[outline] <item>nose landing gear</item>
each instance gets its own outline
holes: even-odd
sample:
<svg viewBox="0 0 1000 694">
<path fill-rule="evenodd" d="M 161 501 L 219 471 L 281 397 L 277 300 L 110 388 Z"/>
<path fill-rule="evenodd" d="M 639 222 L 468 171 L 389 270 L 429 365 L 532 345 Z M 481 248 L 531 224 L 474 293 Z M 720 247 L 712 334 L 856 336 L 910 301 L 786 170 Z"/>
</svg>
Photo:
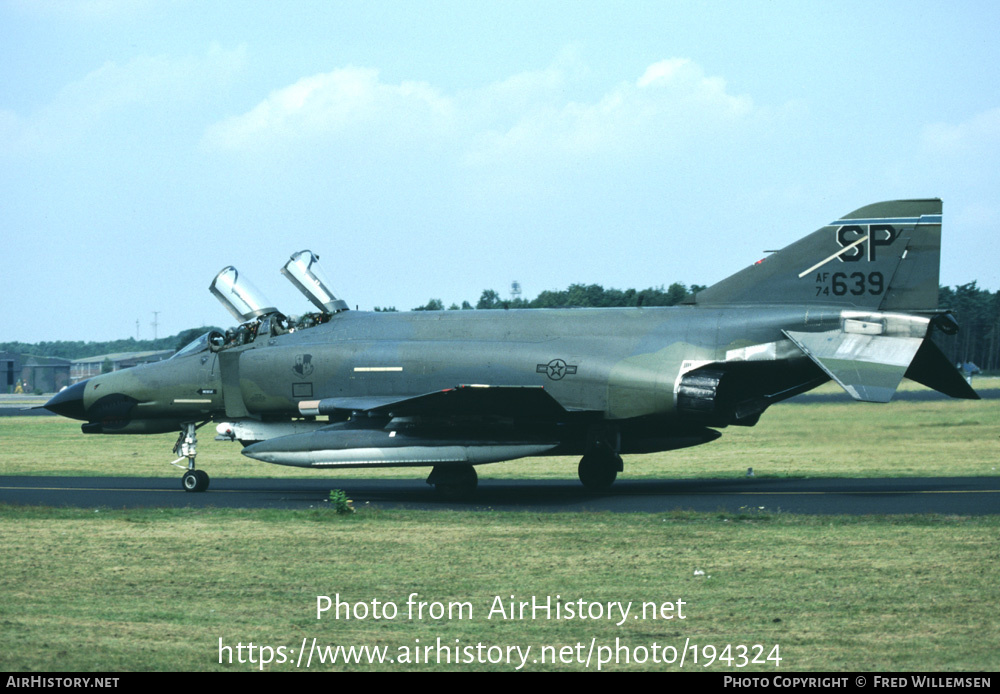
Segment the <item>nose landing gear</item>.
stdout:
<svg viewBox="0 0 1000 694">
<path fill-rule="evenodd" d="M 208 474 L 201 470 L 188 470 L 182 477 L 182 486 L 185 491 L 192 492 L 201 492 L 206 490 L 210 481 Z"/>
<path fill-rule="evenodd" d="M 203 492 L 208 488 L 210 480 L 209 475 L 204 471 L 195 469 L 196 447 L 197 443 L 196 430 L 200 425 L 193 423 L 186 423 L 182 425 L 182 429 L 173 450 L 175 454 L 180 456 L 170 464 L 185 469 L 184 465 L 178 464 L 183 460 L 187 459 L 186 471 L 181 480 L 182 488 L 187 492 Z"/>
</svg>

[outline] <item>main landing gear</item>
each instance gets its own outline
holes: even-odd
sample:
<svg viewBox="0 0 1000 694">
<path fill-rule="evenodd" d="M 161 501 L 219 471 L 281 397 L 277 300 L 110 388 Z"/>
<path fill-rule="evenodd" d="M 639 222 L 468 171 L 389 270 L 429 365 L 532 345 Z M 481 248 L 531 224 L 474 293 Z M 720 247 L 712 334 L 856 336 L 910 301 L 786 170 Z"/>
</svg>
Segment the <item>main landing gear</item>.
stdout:
<svg viewBox="0 0 1000 694">
<path fill-rule="evenodd" d="M 584 455 L 579 463 L 578 470 L 579 479 L 587 490 L 597 492 L 607 491 L 615 481 L 619 471 L 623 470 L 623 463 L 621 457 L 609 449 L 591 451 Z"/>
<path fill-rule="evenodd" d="M 426 480 L 427 484 L 434 486 L 438 495 L 447 500 L 457 500 L 466 498 L 474 492 L 478 483 L 478 476 L 473 465 L 447 465 L 445 466 L 435 466 Z"/>
<path fill-rule="evenodd" d="M 182 477 L 182 486 L 185 491 L 190 492 L 202 492 L 207 489 L 210 481 L 208 474 L 202 470 L 188 470 Z"/>
<path fill-rule="evenodd" d="M 179 464 L 181 460 L 188 459 L 186 471 L 182 477 L 181 482 L 182 488 L 187 492 L 203 492 L 208 488 L 210 480 L 209 475 L 204 471 L 195 469 L 196 447 L 197 443 L 196 430 L 199 426 L 194 423 L 185 423 L 172 452 L 180 456 L 170 464 L 184 469 L 184 466 Z"/>
</svg>

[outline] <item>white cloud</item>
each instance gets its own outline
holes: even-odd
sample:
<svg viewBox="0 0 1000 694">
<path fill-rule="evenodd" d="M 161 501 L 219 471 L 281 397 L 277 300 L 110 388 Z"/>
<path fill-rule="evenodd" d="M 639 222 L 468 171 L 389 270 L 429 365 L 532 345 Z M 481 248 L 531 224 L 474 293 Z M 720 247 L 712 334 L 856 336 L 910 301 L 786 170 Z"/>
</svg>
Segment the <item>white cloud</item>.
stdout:
<svg viewBox="0 0 1000 694">
<path fill-rule="evenodd" d="M 669 82 L 676 77 L 681 70 L 691 64 L 688 59 L 673 58 L 675 59 L 664 60 L 649 66 L 637 83 L 639 87 L 645 87 L 658 82 Z"/>
<path fill-rule="evenodd" d="M 648 67 L 645 73 L 637 82 L 637 87 L 641 90 L 658 90 L 657 101 L 663 109 L 679 107 L 682 103 L 700 112 L 702 116 L 739 118 L 748 114 L 753 108 L 753 102 L 749 97 L 730 95 L 727 91 L 725 79 L 715 76 L 706 76 L 702 68 L 688 59 L 671 59 L 658 62 Z"/>
<path fill-rule="evenodd" d="M 617 85 L 596 99 L 555 104 L 547 102 L 534 109 L 527 109 L 519 121 L 505 130 L 489 130 L 479 135 L 465 161 L 477 164 L 508 160 L 547 160 L 553 157 L 575 160 L 597 156 L 619 159 L 672 151 L 709 138 L 745 130 L 754 114 L 753 101 L 748 97 L 729 94 L 722 78 L 707 76 L 699 65 L 689 60 L 675 58 L 651 64 L 637 81 Z"/>
<path fill-rule="evenodd" d="M 106 126 L 114 128 L 120 124 L 108 122 L 124 114 L 133 115 L 132 124 L 137 127 L 161 120 L 164 112 L 175 113 L 196 103 L 200 109 L 204 97 L 230 81 L 246 64 L 245 47 L 229 51 L 213 44 L 204 55 L 177 58 L 162 56 L 139 56 L 123 64 L 110 61 L 76 81 L 67 85 L 45 106 L 30 114 L 20 114 L 11 109 L 0 113 L 0 142 L 7 153 L 51 153 L 83 137 L 89 132 Z"/>
<path fill-rule="evenodd" d="M 425 82 L 384 82 L 375 68 L 347 67 L 312 76 L 275 91 L 250 110 L 209 126 L 202 141 L 206 148 L 253 154 L 294 144 L 362 145 L 372 152 L 385 149 L 388 138 L 395 152 L 408 147 L 422 149 L 431 143 L 450 152 L 455 160 L 474 167 L 504 164 L 523 166 L 536 162 L 569 164 L 593 156 L 625 158 L 652 151 L 660 152 L 725 133 L 745 132 L 748 123 L 759 114 L 749 97 L 729 93 L 724 79 L 706 75 L 700 66 L 687 59 L 669 59 L 650 65 L 637 80 L 620 84 L 600 93 L 580 96 L 576 79 L 584 70 L 570 57 L 563 56 L 545 70 L 521 73 L 489 85 L 449 95 Z"/>
<path fill-rule="evenodd" d="M 251 149 L 264 145 L 329 138 L 359 130 L 382 136 L 391 133 L 433 133 L 451 119 L 454 108 L 452 102 L 426 83 L 405 81 L 398 84 L 390 84 L 380 81 L 378 71 L 370 68 L 348 67 L 304 78 L 294 84 L 275 91 L 247 113 L 229 118 L 208 128 L 203 143 L 210 148 L 238 150 Z"/>
</svg>

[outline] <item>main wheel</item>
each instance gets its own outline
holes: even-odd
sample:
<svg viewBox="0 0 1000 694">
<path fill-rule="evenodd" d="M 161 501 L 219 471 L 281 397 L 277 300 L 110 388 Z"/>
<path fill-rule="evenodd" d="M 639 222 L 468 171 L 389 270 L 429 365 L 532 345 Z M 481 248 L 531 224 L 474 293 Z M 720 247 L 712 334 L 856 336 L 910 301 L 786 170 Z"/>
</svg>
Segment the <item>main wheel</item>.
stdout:
<svg viewBox="0 0 1000 694">
<path fill-rule="evenodd" d="M 478 484 L 478 476 L 473 465 L 457 465 L 434 467 L 426 483 L 433 485 L 437 494 L 446 500 L 458 500 L 470 496 L 475 490 Z"/>
<path fill-rule="evenodd" d="M 208 488 L 210 480 L 208 474 L 201 470 L 188 470 L 182 477 L 182 488 L 187 492 L 203 492 Z"/>
<path fill-rule="evenodd" d="M 621 459 L 614 453 L 604 453 L 595 451 L 585 454 L 579 463 L 578 470 L 579 479 L 588 491 L 603 492 L 610 488 L 616 479 Z"/>
</svg>

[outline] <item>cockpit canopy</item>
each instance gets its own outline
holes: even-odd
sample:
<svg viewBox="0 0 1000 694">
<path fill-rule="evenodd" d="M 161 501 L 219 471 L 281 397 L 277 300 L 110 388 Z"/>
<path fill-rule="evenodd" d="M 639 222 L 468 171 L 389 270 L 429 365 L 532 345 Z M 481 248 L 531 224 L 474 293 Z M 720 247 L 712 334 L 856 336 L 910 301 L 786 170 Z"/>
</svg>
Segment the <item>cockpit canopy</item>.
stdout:
<svg viewBox="0 0 1000 694">
<path fill-rule="evenodd" d="M 219 272 L 209 287 L 210 291 L 239 322 L 240 326 L 222 333 L 210 334 L 191 343 L 175 356 L 187 355 L 205 349 L 216 351 L 253 342 L 261 335 L 272 337 L 326 323 L 335 314 L 349 309 L 346 302 L 334 296 L 318 265 L 318 256 L 307 249 L 292 255 L 281 271 L 321 312 L 288 317 L 279 312 L 248 279 L 242 276 L 234 266 L 228 266 Z"/>
<path fill-rule="evenodd" d="M 318 264 L 319 256 L 308 250 L 304 250 L 292 255 L 281 271 L 320 311 L 332 314 L 349 309 L 347 303 L 343 300 L 335 297 Z"/>
<path fill-rule="evenodd" d="M 236 268 L 232 266 L 228 266 L 218 273 L 208 289 L 212 292 L 226 308 L 241 324 L 258 317 L 278 311 L 266 299 L 249 280 L 240 276 Z"/>
</svg>

